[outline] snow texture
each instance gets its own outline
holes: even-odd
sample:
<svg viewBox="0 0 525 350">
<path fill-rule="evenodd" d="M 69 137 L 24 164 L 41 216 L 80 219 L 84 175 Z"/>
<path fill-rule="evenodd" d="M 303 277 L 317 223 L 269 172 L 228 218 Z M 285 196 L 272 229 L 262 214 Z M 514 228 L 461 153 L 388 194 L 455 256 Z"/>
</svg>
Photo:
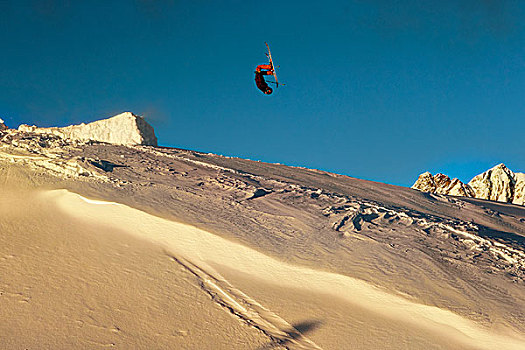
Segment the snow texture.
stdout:
<svg viewBox="0 0 525 350">
<path fill-rule="evenodd" d="M 423 193 L 409 189 L 316 170 L 265 163 L 174 148 L 102 143 L 64 137 L 64 133 L 27 132 L 10 129 L 0 132 L 0 228 L 0 320 L 0 337 L 5 348 L 242 349 L 383 349 L 387 343 L 389 349 L 524 349 L 525 303 L 525 207 L 476 199 L 471 187 L 445 175 L 422 174 L 417 185 L 431 192 L 468 195 L 462 198 Z M 479 190 L 493 198 L 507 198 L 510 189 L 515 203 L 523 203 L 525 175 L 499 166 L 479 176 Z"/>
<path fill-rule="evenodd" d="M 154 133 L 153 127 L 146 122 L 143 118 L 130 112 L 125 112 L 110 118 L 101 120 L 86 124 L 75 125 L 59 128 L 60 127 L 41 128 L 23 124 L 19 126 L 18 131 L 38 133 L 53 134 L 66 139 L 86 141 L 96 141 L 122 145 L 144 145 L 157 146 L 157 139 Z"/>
</svg>

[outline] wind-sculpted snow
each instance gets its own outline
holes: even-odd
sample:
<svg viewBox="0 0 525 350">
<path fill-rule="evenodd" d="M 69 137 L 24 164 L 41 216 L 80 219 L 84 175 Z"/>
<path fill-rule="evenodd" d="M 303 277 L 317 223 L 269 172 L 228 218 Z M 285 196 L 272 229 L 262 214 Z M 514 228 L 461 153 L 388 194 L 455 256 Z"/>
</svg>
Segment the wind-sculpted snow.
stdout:
<svg viewBox="0 0 525 350">
<path fill-rule="evenodd" d="M 311 202 L 326 217 L 330 219 L 328 225 L 343 237 L 365 237 L 380 241 L 393 247 L 401 234 L 415 246 L 421 246 L 421 249 L 431 249 L 444 259 L 458 260 L 480 268 L 484 266 L 496 272 L 506 273 L 515 280 L 523 281 L 525 277 L 525 258 L 522 245 L 516 245 L 512 240 L 502 243 L 490 238 L 484 238 L 479 235 L 487 229 L 470 221 L 455 220 L 404 208 L 388 208 L 373 202 L 368 202 L 349 196 L 328 192 L 319 188 L 298 185 L 285 181 L 280 181 L 202 161 L 196 160 L 205 156 L 197 155 L 197 159 L 184 156 L 195 153 L 179 151 L 170 156 L 190 163 L 241 176 L 241 179 L 250 179 L 250 181 L 240 180 L 236 177 L 220 175 L 199 184 L 199 186 L 220 186 L 222 190 L 239 193 L 239 199 L 251 196 L 258 190 L 256 186 L 250 185 L 253 180 L 259 185 L 264 184 L 265 189 L 259 189 L 266 194 L 272 193 L 271 198 L 281 197 L 284 202 L 292 198 Z M 158 155 L 167 155 L 167 151 L 143 148 L 148 152 Z M 437 200 L 445 202 L 449 201 L 444 197 L 435 196 Z M 455 204 L 459 206 L 468 205 L 456 199 Z M 328 202 L 333 204 L 323 208 Z"/>
<path fill-rule="evenodd" d="M 16 131 L 11 129 L 0 136 L 2 153 L 0 150 L 0 157 L 13 163 L 26 165 L 36 169 L 44 169 L 57 176 L 65 178 L 71 178 L 83 180 L 90 178 L 105 182 L 119 182 L 115 178 L 111 179 L 105 174 L 94 167 L 101 169 L 106 170 L 110 167 L 106 161 L 98 159 L 87 158 L 81 155 L 72 156 L 68 150 L 77 150 L 87 144 L 93 144 L 93 141 L 68 140 L 56 135 L 43 133 L 36 133 Z M 120 166 L 117 164 L 109 163 L 112 166 Z"/>
<path fill-rule="evenodd" d="M 317 170 L 285 166 L 172 148 L 114 145 L 100 142 L 65 139 L 55 135 L 7 130 L 0 132 L 0 171 L 6 184 L 27 176 L 31 182 L 48 184 L 53 188 L 65 188 L 97 200 L 89 205 L 111 202 L 142 210 L 132 228 L 142 226 L 141 237 L 155 237 L 157 230 L 148 231 L 154 219 L 145 213 L 188 224 L 251 250 L 245 256 L 255 256 L 258 251 L 279 266 L 299 266 L 298 270 L 280 278 L 288 279 L 299 271 L 322 271 L 339 276 L 333 283 L 351 278 L 415 303 L 450 312 L 484 329 L 500 327 L 510 334 L 525 328 L 525 208 L 504 203 L 421 192 L 410 189 L 362 180 Z M 325 287 L 306 276 L 296 275 L 297 281 L 309 281 L 311 288 L 300 289 L 301 283 L 281 284 L 273 297 L 275 277 L 262 278 L 254 275 L 252 268 L 233 271 L 234 265 L 221 265 L 221 259 L 204 238 L 200 242 L 211 248 L 200 257 L 213 256 L 219 268 L 230 266 L 224 271 L 229 282 L 215 280 L 206 266 L 181 258 L 178 253 L 169 255 L 198 281 L 197 289 L 248 324 L 260 321 L 256 327 L 271 338 L 270 344 L 276 345 L 280 341 L 270 324 L 280 324 L 288 343 L 300 336 L 293 331 L 293 324 L 323 324 L 306 337 L 322 348 L 382 348 L 385 338 L 366 336 L 371 328 L 396 343 L 391 348 L 406 348 L 405 338 L 410 340 L 411 348 L 466 348 L 442 336 L 426 334 L 416 325 L 396 327 L 395 322 L 374 318 L 374 322 L 356 308 L 350 313 L 340 313 L 342 305 L 330 306 L 334 300 L 327 301 L 313 292 L 323 294 Z M 170 236 L 170 225 L 161 224 L 165 236 L 179 253 L 185 251 Z M 355 307 L 361 307 L 353 294 L 345 294 L 343 288 L 339 297 Z M 516 173 L 515 199 L 524 191 L 520 175 Z M 253 310 L 258 310 L 273 320 L 267 325 Z M 100 214 L 112 211 L 112 206 L 98 205 Z M 234 251 L 226 250 L 224 261 L 234 258 Z M 435 184 L 447 182 L 445 177 L 432 178 Z M 396 310 L 391 316 L 402 321 L 403 315 Z M 88 207 L 74 214 L 85 218 Z M 267 269 L 263 273 L 270 277 L 275 269 Z M 109 224 L 115 225 L 116 219 L 105 217 Z M 303 297 L 310 302 L 295 305 Z M 319 319 L 304 316 L 309 312 Z M 285 292 L 290 288 L 299 293 Z M 271 280 L 272 286 L 263 285 Z M 395 334 L 404 336 L 396 340 Z M 313 307 L 318 302 L 325 305 Z"/>
<path fill-rule="evenodd" d="M 50 134 L 56 135 L 64 139 L 86 141 L 90 140 L 115 144 L 128 145 L 146 145 L 157 146 L 157 140 L 152 127 L 141 117 L 128 112 L 125 112 L 118 115 L 86 124 L 74 125 L 63 127 L 42 128 L 34 126 L 20 125 L 18 131 L 37 133 Z"/>
<path fill-rule="evenodd" d="M 369 237 L 386 242 L 394 247 L 397 234 L 393 231 L 412 232 L 415 246 L 422 242 L 427 248 L 437 250 L 445 258 L 458 258 L 455 252 L 462 251 L 462 261 L 481 267 L 486 264 L 487 258 L 495 263 L 485 266 L 497 270 L 503 270 L 517 280 L 523 281 L 525 277 L 525 253 L 521 245 L 516 246 L 481 237 L 479 227 L 471 222 L 456 221 L 406 210 L 392 210 L 374 204 L 355 201 L 340 206 L 326 208 L 324 212 L 325 216 L 335 219 L 332 228 L 343 236 L 359 235 L 362 231 Z M 388 235 L 383 234 L 385 230 L 391 231 Z"/>
<path fill-rule="evenodd" d="M 43 193 L 44 197 L 52 200 L 61 210 L 74 217 L 88 221 L 95 218 L 102 224 L 122 228 L 139 237 L 159 243 L 173 259 L 197 276 L 201 281 L 201 288 L 211 295 L 215 301 L 246 322 L 250 323 L 292 349 L 319 349 L 319 347 L 285 321 L 246 294 L 232 286 L 217 270 L 231 268 L 236 269 L 272 283 L 278 283 L 292 287 L 307 286 L 309 289 L 346 299 L 351 303 L 358 303 L 370 312 L 382 314 L 389 319 L 415 324 L 422 329 L 427 329 L 440 333 L 449 328 L 458 329 L 457 341 L 464 346 L 472 345 L 484 349 L 491 349 L 497 344 L 516 350 L 523 344 L 519 338 L 503 336 L 485 329 L 449 311 L 416 303 L 399 296 L 388 293 L 361 281 L 341 275 L 309 269 L 284 263 L 241 245 L 224 239 L 194 227 L 162 219 L 119 204 L 91 200 L 62 190 Z"/>
<path fill-rule="evenodd" d="M 163 149 L 139 146 L 127 150 L 138 154 L 132 157 L 139 161 L 151 179 L 143 185 L 152 184 L 171 174 L 178 184 L 192 183 L 182 188 L 191 193 L 206 192 L 217 194 L 224 199 L 239 202 L 246 200 L 259 200 L 263 197 L 289 205 L 302 206 L 314 215 L 327 218 L 326 226 L 344 238 L 361 236 L 371 238 L 394 247 L 401 233 L 415 245 L 428 240 L 426 249 L 432 249 L 444 257 L 454 259 L 463 254 L 461 259 L 480 266 L 488 263 L 496 271 L 505 272 L 520 280 L 524 278 L 524 261 L 519 249 L 513 248 L 512 241 L 500 243 L 481 237 L 480 233 L 487 229 L 473 222 L 447 218 L 404 207 L 386 206 L 377 202 L 288 181 L 255 174 L 239 169 L 230 168 L 210 162 L 206 158 L 218 159 L 213 155 L 205 155 L 189 151 Z M 116 184 L 120 186 L 132 185 L 134 181 L 129 176 L 118 176 L 115 167 L 132 170 L 140 170 L 133 166 L 126 165 L 129 155 L 118 157 L 111 162 L 88 152 L 77 153 L 82 149 L 103 150 L 105 145 L 96 143 L 69 143 L 58 137 L 51 135 L 30 136 L 26 133 L 12 132 L 4 136 L 4 146 L 31 152 L 31 157 L 7 153 L 0 153 L 3 159 L 41 169 L 66 178 L 76 178 L 86 181 L 102 181 Z M 212 171 L 204 176 L 192 176 L 187 170 L 179 173 L 174 168 L 163 164 L 166 159 L 170 161 L 174 160 Z M 447 202 L 447 198 L 434 195 L 438 201 Z M 454 205 L 463 206 L 468 205 L 456 199 Z M 155 162 L 148 166 L 147 153 Z M 228 161 L 228 156 L 220 158 Z"/>
</svg>

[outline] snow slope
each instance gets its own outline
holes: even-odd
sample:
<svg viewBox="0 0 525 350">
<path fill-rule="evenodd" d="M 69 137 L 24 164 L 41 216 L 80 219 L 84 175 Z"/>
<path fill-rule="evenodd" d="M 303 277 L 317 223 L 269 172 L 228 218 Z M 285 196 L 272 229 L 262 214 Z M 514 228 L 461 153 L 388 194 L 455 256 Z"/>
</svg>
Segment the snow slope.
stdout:
<svg viewBox="0 0 525 350">
<path fill-rule="evenodd" d="M 0 135 L 0 187 L 1 203 L 0 258 L 0 300 L 4 301 L 0 334 L 11 348 L 27 347 L 78 348 L 163 348 L 272 349 L 276 348 L 371 349 L 478 349 L 487 348 L 516 349 L 524 347 L 525 307 L 525 207 L 471 198 L 455 198 L 308 169 L 290 167 L 177 149 L 69 141 L 53 136 L 12 131 Z"/>
</svg>

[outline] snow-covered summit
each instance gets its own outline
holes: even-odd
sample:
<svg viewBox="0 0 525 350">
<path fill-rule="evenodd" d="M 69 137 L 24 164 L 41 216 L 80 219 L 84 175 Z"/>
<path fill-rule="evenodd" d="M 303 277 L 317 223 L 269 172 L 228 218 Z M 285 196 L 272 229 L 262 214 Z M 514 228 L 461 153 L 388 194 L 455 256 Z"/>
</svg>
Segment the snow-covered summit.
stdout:
<svg viewBox="0 0 525 350">
<path fill-rule="evenodd" d="M 125 112 L 115 116 L 86 124 L 74 125 L 63 127 L 40 128 L 36 126 L 30 126 L 23 124 L 19 126 L 18 131 L 48 134 L 53 134 L 61 137 L 67 139 L 87 141 L 91 140 L 123 145 L 146 145 L 157 146 L 157 139 L 154 132 L 153 127 L 146 122 L 143 117 L 134 114 L 130 112 Z"/>
<path fill-rule="evenodd" d="M 525 173 L 514 173 L 502 163 L 476 176 L 466 184 L 462 183 L 459 179 L 455 178 L 451 180 L 448 176 L 441 174 L 432 175 L 429 171 L 420 175 L 412 188 L 425 192 L 458 196 L 470 197 L 512 203 L 521 205 L 525 204 Z"/>
</svg>

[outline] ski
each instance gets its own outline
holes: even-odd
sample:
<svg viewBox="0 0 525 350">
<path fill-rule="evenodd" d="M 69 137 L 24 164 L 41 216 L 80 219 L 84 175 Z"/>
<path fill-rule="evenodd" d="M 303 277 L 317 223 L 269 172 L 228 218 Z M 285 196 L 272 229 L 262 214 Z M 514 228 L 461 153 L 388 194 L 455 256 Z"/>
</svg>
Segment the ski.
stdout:
<svg viewBox="0 0 525 350">
<path fill-rule="evenodd" d="M 279 85 L 285 85 L 280 83 L 279 84 L 275 68 L 271 54 L 270 47 L 269 49 L 269 45 L 266 41 L 265 43 L 268 51 L 267 56 L 268 57 L 271 68 L 272 73 L 276 81 L 274 82 L 269 82 L 275 84 L 278 89 Z"/>
</svg>

